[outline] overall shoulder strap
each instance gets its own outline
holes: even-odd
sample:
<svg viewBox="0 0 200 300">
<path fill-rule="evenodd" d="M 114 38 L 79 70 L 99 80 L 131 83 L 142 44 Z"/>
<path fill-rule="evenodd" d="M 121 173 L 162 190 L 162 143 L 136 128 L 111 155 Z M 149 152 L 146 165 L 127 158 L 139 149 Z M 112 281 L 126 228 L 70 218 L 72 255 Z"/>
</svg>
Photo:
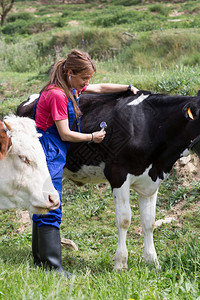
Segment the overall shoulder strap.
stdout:
<svg viewBox="0 0 200 300">
<path fill-rule="evenodd" d="M 75 121 L 76 121 L 76 130 L 77 132 L 81 132 L 81 118 L 82 117 L 78 116 Z M 72 92 L 73 96 L 77 103 L 77 104 L 79 108 L 79 101 L 80 95 L 78 95 L 78 94 L 74 88 L 73 87 Z"/>
<path fill-rule="evenodd" d="M 35 120 L 36 110 L 39 99 L 41 95 L 41 93 L 40 93 L 38 98 L 37 98 L 35 102 L 34 107 L 32 118 L 33 119 Z"/>
</svg>

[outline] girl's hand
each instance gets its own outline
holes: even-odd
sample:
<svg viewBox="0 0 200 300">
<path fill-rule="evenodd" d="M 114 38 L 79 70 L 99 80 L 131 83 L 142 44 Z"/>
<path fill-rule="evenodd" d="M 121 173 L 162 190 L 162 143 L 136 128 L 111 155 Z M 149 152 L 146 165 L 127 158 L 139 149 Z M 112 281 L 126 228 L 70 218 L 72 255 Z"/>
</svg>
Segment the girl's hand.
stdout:
<svg viewBox="0 0 200 300">
<path fill-rule="evenodd" d="M 102 142 L 103 138 L 104 139 L 106 133 L 103 128 L 102 130 L 95 132 L 92 133 L 92 139 L 91 141 L 95 143 L 99 143 Z"/>
<path fill-rule="evenodd" d="M 137 94 L 138 90 L 139 91 L 136 87 L 132 86 L 131 89 L 131 91 L 134 93 L 132 94 Z"/>
</svg>

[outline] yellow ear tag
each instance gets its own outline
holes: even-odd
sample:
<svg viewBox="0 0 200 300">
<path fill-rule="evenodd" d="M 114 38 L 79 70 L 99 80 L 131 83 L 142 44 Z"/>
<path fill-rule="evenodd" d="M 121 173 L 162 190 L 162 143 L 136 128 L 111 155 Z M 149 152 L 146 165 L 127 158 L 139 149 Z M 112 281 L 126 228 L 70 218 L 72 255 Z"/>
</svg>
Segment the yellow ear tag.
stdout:
<svg viewBox="0 0 200 300">
<path fill-rule="evenodd" d="M 194 118 L 191 111 L 190 106 L 188 109 L 188 113 L 189 117 L 193 120 Z"/>
</svg>

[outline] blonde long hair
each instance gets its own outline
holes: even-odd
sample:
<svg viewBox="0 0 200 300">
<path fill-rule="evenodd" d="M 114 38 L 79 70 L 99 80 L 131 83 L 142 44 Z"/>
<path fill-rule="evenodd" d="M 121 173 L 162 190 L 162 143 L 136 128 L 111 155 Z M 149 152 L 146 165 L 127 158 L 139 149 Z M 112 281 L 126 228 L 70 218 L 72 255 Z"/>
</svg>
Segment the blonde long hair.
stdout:
<svg viewBox="0 0 200 300">
<path fill-rule="evenodd" d="M 80 116 L 82 114 L 81 113 L 76 101 L 73 96 L 67 84 L 67 74 L 68 70 L 72 70 L 73 74 L 77 75 L 78 74 L 82 72 L 96 72 L 96 68 L 89 54 L 85 52 L 80 51 L 76 49 L 74 49 L 68 54 L 66 59 L 64 58 L 59 59 L 53 66 L 50 73 L 50 78 L 48 82 L 43 88 L 41 92 L 45 90 L 49 90 L 48 85 L 53 84 L 57 87 L 63 89 L 67 97 L 70 98 L 73 104 L 74 109 L 76 117 Z"/>
</svg>

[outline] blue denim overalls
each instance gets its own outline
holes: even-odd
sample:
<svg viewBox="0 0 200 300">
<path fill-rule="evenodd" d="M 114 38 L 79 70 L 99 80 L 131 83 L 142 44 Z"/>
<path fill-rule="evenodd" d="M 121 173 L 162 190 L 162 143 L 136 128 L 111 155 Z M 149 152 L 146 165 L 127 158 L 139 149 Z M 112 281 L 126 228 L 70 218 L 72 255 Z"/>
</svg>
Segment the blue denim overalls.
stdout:
<svg viewBox="0 0 200 300">
<path fill-rule="evenodd" d="M 44 151 L 46 158 L 47 164 L 52 181 L 55 188 L 58 192 L 61 200 L 62 188 L 62 181 L 63 169 L 65 165 L 66 161 L 67 151 L 69 147 L 69 142 L 63 142 L 60 137 L 55 124 L 49 128 L 45 131 L 40 129 L 36 130 L 43 135 L 39 139 Z M 32 218 L 33 222 L 37 222 L 37 226 L 48 226 L 50 225 L 58 228 L 59 230 L 62 216 L 62 204 L 57 210 L 51 211 L 47 214 L 43 215 L 34 214 Z M 72 102 L 69 98 L 68 101 L 68 114 L 69 128 L 72 129 L 72 126 L 75 119 L 75 114 Z M 75 94 L 75 89 L 72 94 Z"/>
</svg>

